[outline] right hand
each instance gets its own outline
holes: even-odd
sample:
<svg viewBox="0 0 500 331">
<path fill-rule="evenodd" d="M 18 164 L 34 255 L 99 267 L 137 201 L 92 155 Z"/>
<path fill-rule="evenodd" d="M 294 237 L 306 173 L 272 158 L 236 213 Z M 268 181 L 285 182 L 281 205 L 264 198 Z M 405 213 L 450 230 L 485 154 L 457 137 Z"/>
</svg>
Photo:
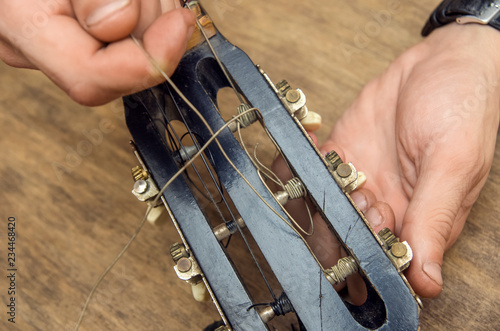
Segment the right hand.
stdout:
<svg viewBox="0 0 500 331">
<path fill-rule="evenodd" d="M 141 39 L 146 50 L 160 65 L 168 75 L 172 74 L 185 51 L 187 42 L 194 29 L 195 17 L 188 9 L 182 9 L 178 0 L 26 0 L 21 3 L 7 0 L 0 0 L 2 10 L 0 14 L 0 58 L 7 64 L 15 67 L 36 69 L 40 70 L 77 102 L 86 105 L 94 106 L 103 104 L 121 96 L 142 90 L 157 84 L 162 80 L 145 55 L 129 36 L 131 34 Z"/>
</svg>

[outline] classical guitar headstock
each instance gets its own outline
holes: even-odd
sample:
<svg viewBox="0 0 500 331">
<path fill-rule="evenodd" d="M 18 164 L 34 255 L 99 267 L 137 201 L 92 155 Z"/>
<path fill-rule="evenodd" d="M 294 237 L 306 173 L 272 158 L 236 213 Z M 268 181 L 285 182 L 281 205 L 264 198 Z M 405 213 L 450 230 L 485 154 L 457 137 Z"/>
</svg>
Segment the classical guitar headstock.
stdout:
<svg viewBox="0 0 500 331">
<path fill-rule="evenodd" d="M 167 83 L 124 98 L 127 123 L 141 164 L 134 172 L 134 194 L 141 200 L 151 203 L 159 194 L 183 242 L 170 247 L 177 275 L 193 285 L 193 292 L 199 301 L 209 295 L 217 307 L 224 324 L 217 330 L 268 330 L 267 322 L 277 315 L 296 313 L 305 330 L 369 329 L 418 330 L 419 300 L 401 273 L 411 260 L 411 249 L 388 232 L 375 234 L 348 195 L 357 186 L 358 174 L 353 165 L 342 161 L 334 152 L 323 157 L 315 147 L 301 123 L 307 114 L 304 94 L 283 81 L 275 85 L 260 67 L 255 66 L 245 53 L 227 41 L 214 27 L 211 21 L 195 1 L 188 5 L 198 14 L 199 29 L 172 78 L 179 91 Z M 304 239 L 310 230 L 301 228 L 284 207 L 290 199 L 306 199 L 309 205 L 318 213 L 349 255 L 333 266 L 321 266 Z M 248 243 L 249 252 L 270 291 L 268 305 L 255 302 L 226 247 L 229 236 L 240 236 L 246 244 L 253 238 L 273 275 L 263 273 L 254 247 Z M 246 148 L 241 133 L 256 125 L 285 159 L 293 178 L 274 193 L 270 188 L 269 181 L 279 182 L 254 154 Z M 357 271 L 365 281 L 368 295 L 364 305 L 355 306 L 346 301 L 332 286 Z M 224 118 L 218 107 L 218 91 L 226 86 L 232 88 L 239 99 L 233 118 Z M 269 285 L 279 282 L 279 289 Z"/>
</svg>

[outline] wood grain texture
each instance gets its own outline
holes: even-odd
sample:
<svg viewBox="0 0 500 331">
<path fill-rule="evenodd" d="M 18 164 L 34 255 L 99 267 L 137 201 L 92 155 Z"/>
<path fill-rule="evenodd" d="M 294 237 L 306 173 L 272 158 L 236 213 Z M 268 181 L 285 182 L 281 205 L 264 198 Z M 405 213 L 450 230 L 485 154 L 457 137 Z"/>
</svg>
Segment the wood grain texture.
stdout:
<svg viewBox="0 0 500 331">
<path fill-rule="evenodd" d="M 129 169 L 137 163 L 128 145 L 129 135 L 124 124 L 122 106 L 119 101 L 94 109 L 76 105 L 38 72 L 14 69 L 1 64 L 0 69 L 0 267 L 0 302 L 6 305 L 6 220 L 11 215 L 17 218 L 17 314 L 15 326 L 7 322 L 5 308 L 1 309 L 0 330 L 72 330 L 92 284 L 102 271 L 121 249 L 139 222 L 146 207 L 131 195 L 132 182 Z M 322 114 L 324 125 L 318 134 L 320 141 L 326 139 L 330 128 L 367 82 L 378 75 L 404 50 L 420 41 L 419 30 L 438 1 L 407 2 L 394 0 L 326 2 L 243 0 L 204 1 L 218 27 L 228 39 L 240 47 L 276 81 L 284 78 L 307 93 L 309 108 Z M 131 248 L 105 280 L 93 300 L 80 330 L 200 330 L 218 318 L 213 305 L 194 303 L 189 286 L 176 279 L 168 252 L 169 245 L 179 239 L 172 225 L 157 228 L 147 225 Z M 443 272 L 445 287 L 439 298 L 424 301 L 421 330 L 500 330 L 500 288 L 497 282 L 500 271 L 500 203 L 500 150 L 497 146 L 490 177 L 473 209 L 460 239 L 446 254 Z M 378 23 L 379 14 L 391 12 L 384 24 Z M 261 286 L 253 283 L 251 290 Z"/>
</svg>

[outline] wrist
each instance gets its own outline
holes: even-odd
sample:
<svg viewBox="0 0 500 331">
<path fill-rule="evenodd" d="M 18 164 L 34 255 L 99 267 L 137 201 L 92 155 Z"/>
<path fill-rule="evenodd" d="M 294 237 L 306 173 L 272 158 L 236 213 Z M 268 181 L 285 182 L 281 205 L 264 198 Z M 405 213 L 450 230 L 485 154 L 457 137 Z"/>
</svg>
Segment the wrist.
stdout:
<svg viewBox="0 0 500 331">
<path fill-rule="evenodd" d="M 500 30 L 500 4 L 495 0 L 470 0 L 466 1 L 448 0 L 443 0 L 432 13 L 422 30 L 421 35 L 426 36 L 436 29 L 453 22 L 457 22 L 461 24 L 475 23 L 492 26 Z"/>
<path fill-rule="evenodd" d="M 472 69 L 482 69 L 492 79 L 496 81 L 500 76 L 500 32 L 491 26 L 475 24 L 470 24 L 462 25 L 455 23 L 450 23 L 445 26 L 435 30 L 423 42 L 427 47 L 430 56 L 437 56 L 442 55 L 448 58 L 447 61 L 462 61 Z"/>
</svg>

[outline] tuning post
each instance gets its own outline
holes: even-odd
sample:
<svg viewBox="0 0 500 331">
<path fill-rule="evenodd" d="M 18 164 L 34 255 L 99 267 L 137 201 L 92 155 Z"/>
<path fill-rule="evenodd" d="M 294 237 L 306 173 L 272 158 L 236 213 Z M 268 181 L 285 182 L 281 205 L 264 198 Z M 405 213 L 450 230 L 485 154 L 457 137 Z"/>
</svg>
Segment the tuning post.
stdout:
<svg viewBox="0 0 500 331">
<path fill-rule="evenodd" d="M 193 145 L 186 146 L 185 145 L 181 146 L 180 146 L 178 152 L 177 150 L 177 155 L 175 155 L 176 162 L 181 164 L 191 159 L 198 151 L 199 150 L 197 146 Z"/>
<path fill-rule="evenodd" d="M 239 228 L 243 228 L 246 226 L 242 218 L 238 217 L 235 222 L 234 220 L 233 220 L 229 222 L 221 224 L 217 226 L 213 229 L 214 234 L 219 242 L 227 238 L 231 235 L 238 231 L 238 226 Z"/>
<path fill-rule="evenodd" d="M 274 317 L 278 316 L 282 316 L 286 314 L 292 312 L 296 312 L 291 302 L 288 298 L 285 292 L 282 292 L 279 298 L 278 298 L 273 302 L 269 303 L 266 307 L 258 311 L 259 315 L 265 324 L 266 323 L 270 322 Z"/>
<path fill-rule="evenodd" d="M 241 128 L 245 128 L 257 121 L 257 114 L 255 110 L 251 110 L 252 108 L 249 104 L 243 103 L 242 103 L 238 106 L 237 111 L 238 115 L 243 114 L 245 114 L 238 118 L 238 120 L 231 122 L 228 126 L 228 127 L 231 131 L 232 132 L 236 132 L 238 129 L 238 123 Z"/>
<path fill-rule="evenodd" d="M 336 265 L 328 269 L 324 269 L 324 273 L 327 279 L 332 285 L 336 285 L 343 282 L 349 276 L 357 272 L 358 272 L 359 268 L 358 264 L 352 256 L 350 256 L 339 259 Z"/>
<path fill-rule="evenodd" d="M 281 205 L 285 205 L 289 200 L 298 199 L 302 197 L 307 197 L 307 192 L 303 183 L 298 177 L 294 177 L 287 182 L 283 187 L 284 189 L 283 191 L 279 191 L 274 194 L 275 197 Z"/>
</svg>

